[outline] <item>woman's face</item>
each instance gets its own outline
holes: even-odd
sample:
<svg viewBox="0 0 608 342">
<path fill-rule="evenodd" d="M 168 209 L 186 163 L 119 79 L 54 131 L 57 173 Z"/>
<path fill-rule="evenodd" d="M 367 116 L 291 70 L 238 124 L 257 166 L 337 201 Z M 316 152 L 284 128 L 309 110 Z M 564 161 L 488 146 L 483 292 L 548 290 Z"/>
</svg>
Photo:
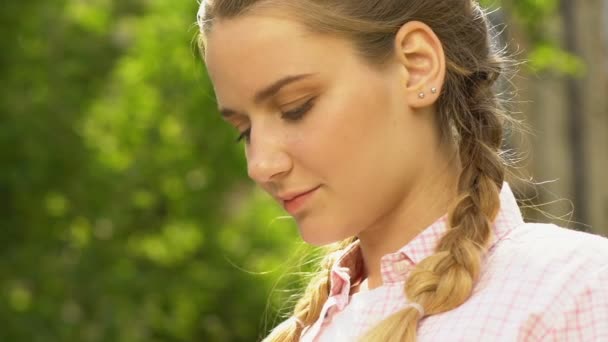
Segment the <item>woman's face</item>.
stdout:
<svg viewBox="0 0 608 342">
<path fill-rule="evenodd" d="M 381 71 L 371 68 L 355 55 L 353 48 L 344 40 L 309 33 L 293 21 L 251 14 L 239 18 L 216 22 L 207 40 L 205 60 L 220 108 L 225 109 L 224 118 L 241 133 L 245 132 L 245 147 L 249 176 L 280 203 L 295 218 L 304 241 L 316 245 L 326 244 L 359 234 L 363 231 L 386 223 L 402 205 L 416 179 L 422 175 L 429 151 L 436 142 L 434 121 L 429 113 L 411 109 L 404 94 L 407 72 L 402 64 L 395 62 Z M 289 76 L 293 80 L 262 95 L 257 93 Z"/>
</svg>

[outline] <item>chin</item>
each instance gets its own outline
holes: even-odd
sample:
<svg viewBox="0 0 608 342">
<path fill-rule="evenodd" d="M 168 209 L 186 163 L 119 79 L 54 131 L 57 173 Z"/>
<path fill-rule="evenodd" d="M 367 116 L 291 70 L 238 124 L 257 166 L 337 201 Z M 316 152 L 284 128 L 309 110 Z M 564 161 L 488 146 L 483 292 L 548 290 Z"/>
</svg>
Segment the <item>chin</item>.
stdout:
<svg viewBox="0 0 608 342">
<path fill-rule="evenodd" d="M 348 238 L 353 235 L 335 234 L 340 231 L 334 228 L 318 228 L 324 226 L 320 225 L 302 224 L 298 223 L 298 227 L 302 240 L 309 244 L 313 246 L 319 247 L 327 245 L 338 242 L 344 240 Z"/>
</svg>

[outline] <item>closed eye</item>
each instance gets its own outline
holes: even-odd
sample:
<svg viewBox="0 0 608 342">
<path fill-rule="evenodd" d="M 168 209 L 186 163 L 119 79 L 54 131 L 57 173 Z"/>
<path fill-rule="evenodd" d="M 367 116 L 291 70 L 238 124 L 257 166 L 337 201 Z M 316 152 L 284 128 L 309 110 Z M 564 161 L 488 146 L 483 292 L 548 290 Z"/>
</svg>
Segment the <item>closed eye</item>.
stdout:
<svg viewBox="0 0 608 342">
<path fill-rule="evenodd" d="M 313 97 L 307 101 L 301 106 L 294 110 L 281 113 L 281 117 L 289 121 L 294 122 L 302 119 L 305 114 L 314 107 L 314 101 L 317 99 Z M 239 134 L 236 140 L 237 143 L 245 140 L 247 144 L 250 142 L 251 128 L 248 128 Z"/>
<path fill-rule="evenodd" d="M 314 100 L 317 99 L 313 97 L 304 103 L 303 105 L 296 109 L 291 111 L 285 112 L 282 115 L 283 118 L 292 121 L 296 121 L 302 118 L 314 105 Z"/>
</svg>

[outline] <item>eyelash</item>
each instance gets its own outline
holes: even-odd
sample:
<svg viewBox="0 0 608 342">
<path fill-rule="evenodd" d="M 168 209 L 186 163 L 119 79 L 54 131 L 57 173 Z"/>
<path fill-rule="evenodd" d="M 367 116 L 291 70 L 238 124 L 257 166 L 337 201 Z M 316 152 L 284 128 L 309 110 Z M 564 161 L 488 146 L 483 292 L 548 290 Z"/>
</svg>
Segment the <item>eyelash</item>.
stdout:
<svg viewBox="0 0 608 342">
<path fill-rule="evenodd" d="M 317 98 L 311 98 L 298 108 L 294 110 L 282 113 L 282 118 L 289 121 L 295 122 L 301 119 L 314 105 L 314 100 Z M 237 143 L 244 140 L 248 143 L 250 138 L 251 128 L 250 128 L 240 133 L 236 140 Z"/>
</svg>

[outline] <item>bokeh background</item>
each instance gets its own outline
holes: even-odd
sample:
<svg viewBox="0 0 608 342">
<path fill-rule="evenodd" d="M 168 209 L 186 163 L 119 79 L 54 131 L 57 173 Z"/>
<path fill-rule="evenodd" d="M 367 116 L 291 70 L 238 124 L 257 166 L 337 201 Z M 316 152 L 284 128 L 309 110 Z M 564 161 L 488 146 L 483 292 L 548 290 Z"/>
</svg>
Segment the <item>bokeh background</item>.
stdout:
<svg viewBox="0 0 608 342">
<path fill-rule="evenodd" d="M 302 258 L 319 252 L 300 242 L 295 226 L 276 205 L 247 179 L 241 145 L 234 144 L 235 132 L 222 122 L 216 112 L 213 91 L 195 47 L 197 1 L 138 0 L 7 0 L 0 3 L 0 87 L 0 341 L 257 341 L 279 318 L 280 310 L 289 309 L 289 292 L 302 284 L 300 273 L 313 267 Z M 526 62 L 512 82 L 519 90 L 511 110 L 529 124 L 534 134 L 508 142 L 526 155 L 519 171 L 541 184 L 533 187 L 514 180 L 513 185 L 526 202 L 526 215 L 530 221 L 554 222 L 565 227 L 608 236 L 608 0 L 506 0 L 492 2 L 492 19 L 509 50 Z"/>
</svg>

